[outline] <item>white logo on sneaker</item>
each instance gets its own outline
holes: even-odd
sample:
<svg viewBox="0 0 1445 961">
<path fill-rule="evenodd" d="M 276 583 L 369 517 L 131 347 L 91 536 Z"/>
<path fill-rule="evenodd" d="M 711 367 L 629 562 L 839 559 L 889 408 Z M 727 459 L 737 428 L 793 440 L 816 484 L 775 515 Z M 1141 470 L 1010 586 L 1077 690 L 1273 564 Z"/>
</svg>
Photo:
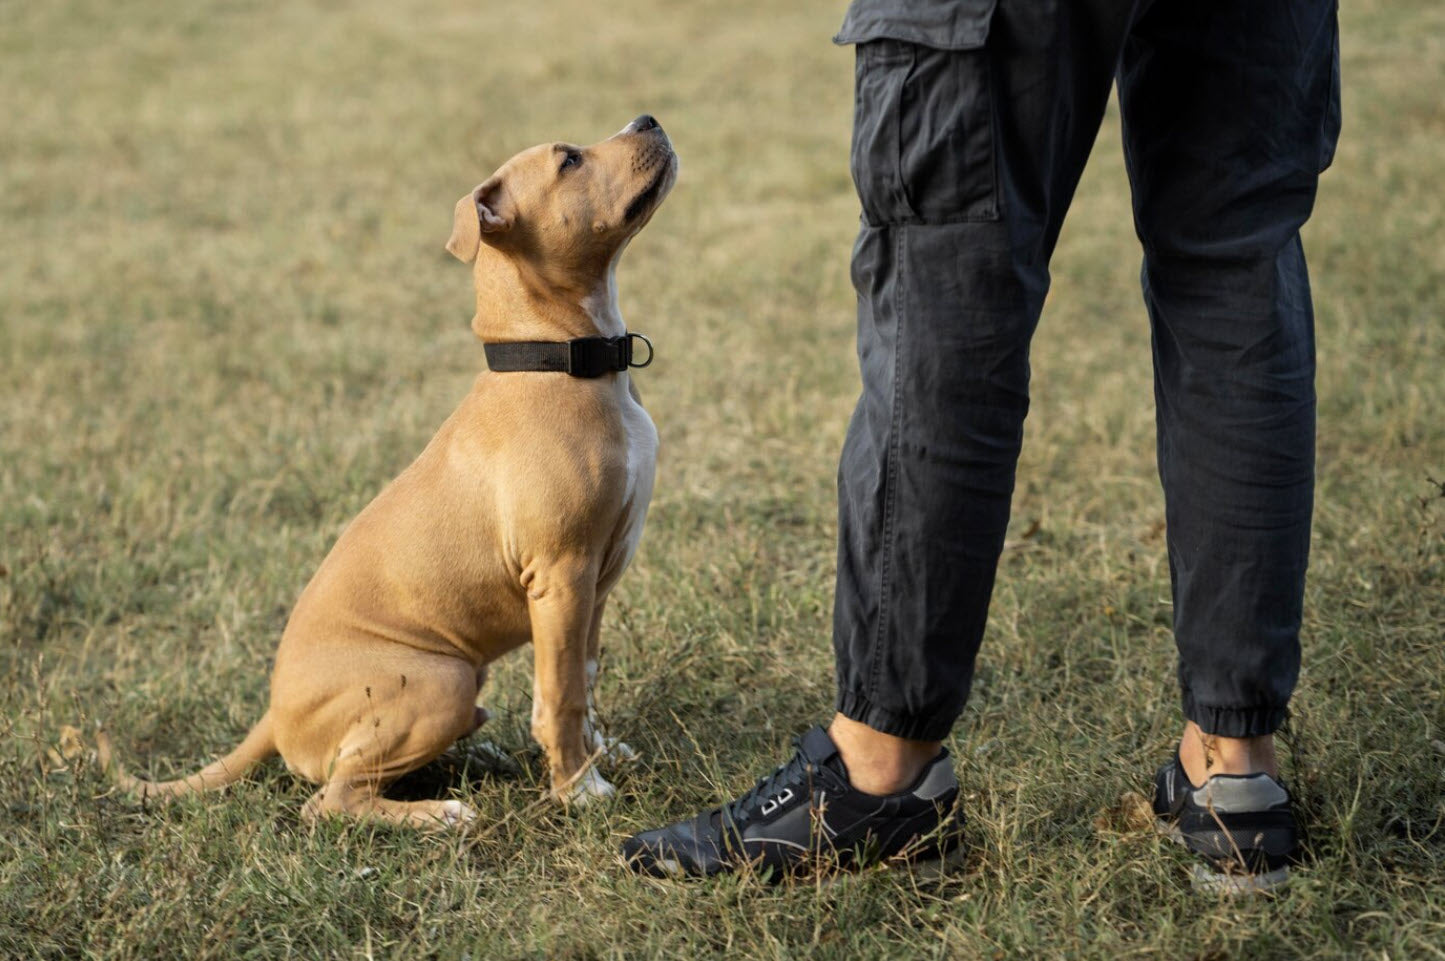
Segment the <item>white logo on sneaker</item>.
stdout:
<svg viewBox="0 0 1445 961">
<path fill-rule="evenodd" d="M 790 787 L 778 795 L 765 801 L 761 807 L 761 812 L 764 817 L 769 816 L 774 812 L 782 805 L 793 799 L 795 793 Z"/>
</svg>

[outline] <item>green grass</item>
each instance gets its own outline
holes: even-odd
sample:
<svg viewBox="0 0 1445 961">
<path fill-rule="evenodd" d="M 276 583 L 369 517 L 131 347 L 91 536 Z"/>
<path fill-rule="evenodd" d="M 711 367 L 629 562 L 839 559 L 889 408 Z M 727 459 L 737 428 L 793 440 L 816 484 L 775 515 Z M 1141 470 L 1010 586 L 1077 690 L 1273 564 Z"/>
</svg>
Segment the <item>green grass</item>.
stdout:
<svg viewBox="0 0 1445 961">
<path fill-rule="evenodd" d="M 1345 7 L 1346 134 L 1307 233 L 1318 306 L 1321 411 L 1318 502 L 1301 680 L 1285 760 L 1310 833 L 1312 861 L 1282 898 L 1238 904 L 1191 895 L 1181 854 L 1110 812 L 1123 792 L 1142 789 L 1179 728 L 1153 440 L 1148 344 L 1114 112 L 1110 113 L 1055 260 L 1055 283 L 1035 345 L 1035 396 L 1015 507 L 1016 534 L 1037 532 L 1005 555 L 975 695 L 953 738 L 976 844 L 966 872 L 939 885 L 880 870 L 824 886 L 736 878 L 702 886 L 634 880 L 612 860 L 620 836 L 736 792 L 784 754 L 789 735 L 828 715 L 835 461 L 857 384 L 848 255 L 857 215 L 846 166 L 852 56 L 828 44 L 843 3 L 611 3 L 444 4 L 137 1 L 0 4 L 0 956 L 52 958 L 258 957 L 1421 958 L 1445 955 L 1445 428 L 1445 198 L 1441 195 L 1445 11 L 1426 0 L 1360 0 Z M 623 312 L 658 343 L 658 363 L 638 378 L 664 444 L 647 536 L 608 613 L 600 699 L 610 727 L 644 753 L 612 808 L 572 817 L 539 803 L 544 768 L 527 734 L 530 664 L 518 655 L 492 674 L 488 736 L 516 760 L 516 771 L 435 765 L 407 789 L 464 797 L 484 814 L 470 836 L 440 838 L 353 824 L 302 825 L 297 812 L 308 790 L 276 764 L 229 793 L 151 811 L 113 793 L 84 758 L 57 757 L 62 725 L 105 721 L 132 765 L 157 777 L 190 769 L 232 745 L 263 708 L 269 660 L 290 605 L 344 523 L 420 449 L 481 368 L 467 273 L 443 252 L 453 201 L 514 151 L 544 139 L 600 139 L 645 108 L 664 122 L 683 157 L 681 184 L 621 268 Z"/>
</svg>

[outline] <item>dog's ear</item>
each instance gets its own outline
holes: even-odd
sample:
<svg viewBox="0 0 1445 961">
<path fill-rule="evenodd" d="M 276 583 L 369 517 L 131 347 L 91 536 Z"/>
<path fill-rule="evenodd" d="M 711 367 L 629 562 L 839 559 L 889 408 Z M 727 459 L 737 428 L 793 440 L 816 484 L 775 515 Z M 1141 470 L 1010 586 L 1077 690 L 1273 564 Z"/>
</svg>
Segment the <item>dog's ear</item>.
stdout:
<svg viewBox="0 0 1445 961">
<path fill-rule="evenodd" d="M 508 231 L 512 225 L 510 207 L 500 177 L 495 175 L 459 199 L 455 207 L 452 233 L 445 248 L 460 260 L 469 263 L 476 258 L 483 233 L 498 233 Z"/>
<path fill-rule="evenodd" d="M 465 263 L 470 263 L 475 260 L 479 249 L 480 239 L 480 225 L 472 194 L 468 193 L 458 200 L 454 209 L 454 220 L 451 235 L 446 244 L 446 249 L 459 260 Z"/>
<path fill-rule="evenodd" d="M 513 224 L 513 216 L 512 205 L 505 185 L 500 175 L 494 175 L 472 191 L 472 195 L 481 233 L 496 233 L 510 230 Z"/>
</svg>

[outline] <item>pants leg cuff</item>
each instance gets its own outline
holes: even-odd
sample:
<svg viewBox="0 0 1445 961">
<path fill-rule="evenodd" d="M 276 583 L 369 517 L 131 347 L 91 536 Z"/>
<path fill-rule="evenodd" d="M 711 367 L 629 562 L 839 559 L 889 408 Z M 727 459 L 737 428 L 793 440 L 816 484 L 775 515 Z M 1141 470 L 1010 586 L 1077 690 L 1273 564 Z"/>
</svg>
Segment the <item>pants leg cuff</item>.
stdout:
<svg viewBox="0 0 1445 961">
<path fill-rule="evenodd" d="M 942 741 L 951 731 L 956 715 L 922 717 L 893 712 L 873 704 L 864 696 L 856 692 L 840 691 L 836 703 L 836 710 L 845 717 L 863 724 L 881 733 L 912 740 L 929 741 Z"/>
<path fill-rule="evenodd" d="M 1269 706 L 1249 708 L 1237 708 L 1198 704 L 1186 691 L 1183 698 L 1183 713 L 1186 718 L 1194 722 L 1207 734 L 1223 737 L 1239 738 L 1271 735 L 1282 726 L 1288 715 L 1287 706 Z"/>
</svg>

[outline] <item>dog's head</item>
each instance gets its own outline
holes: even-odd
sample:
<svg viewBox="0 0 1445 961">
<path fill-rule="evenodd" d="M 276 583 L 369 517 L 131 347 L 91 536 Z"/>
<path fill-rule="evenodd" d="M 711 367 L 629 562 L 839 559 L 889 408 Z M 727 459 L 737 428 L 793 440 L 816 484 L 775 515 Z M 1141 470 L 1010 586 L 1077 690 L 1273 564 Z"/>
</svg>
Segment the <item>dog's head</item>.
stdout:
<svg viewBox="0 0 1445 961">
<path fill-rule="evenodd" d="M 518 154 L 457 202 L 447 250 L 464 262 L 476 261 L 482 243 L 531 267 L 545 278 L 593 275 L 605 269 L 624 245 L 645 225 L 676 181 L 677 158 L 665 133 L 652 116 L 643 114 L 610 138 L 585 147 L 563 142 L 539 145 Z"/>
</svg>

